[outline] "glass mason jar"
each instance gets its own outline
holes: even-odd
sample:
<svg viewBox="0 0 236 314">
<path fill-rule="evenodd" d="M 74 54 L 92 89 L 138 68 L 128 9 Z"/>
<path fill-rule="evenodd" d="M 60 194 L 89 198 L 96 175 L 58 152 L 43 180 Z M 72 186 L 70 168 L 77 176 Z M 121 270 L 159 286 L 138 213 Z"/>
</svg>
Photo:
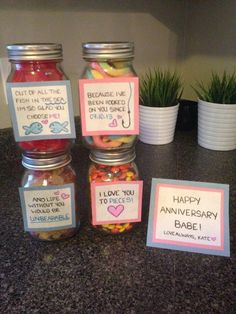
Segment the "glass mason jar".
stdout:
<svg viewBox="0 0 236 314">
<path fill-rule="evenodd" d="M 61 155 L 50 155 L 42 159 L 33 158 L 23 155 L 22 164 L 26 168 L 22 179 L 20 191 L 25 230 L 33 237 L 41 240 L 50 241 L 68 238 L 75 235 L 79 227 L 79 220 L 77 203 L 76 198 L 76 175 L 71 165 L 71 157 L 68 153 Z"/>
<path fill-rule="evenodd" d="M 7 79 L 7 83 L 36 82 L 57 81 L 68 80 L 61 67 L 61 63 L 63 59 L 62 50 L 62 44 L 47 43 L 45 44 L 13 44 L 7 46 L 8 56 L 11 63 L 11 71 Z M 38 153 L 41 155 L 53 152 L 54 153 L 67 151 L 71 146 L 72 139 L 48 139 L 24 141 L 18 142 L 19 147 L 25 152 L 34 154 Z"/>
<path fill-rule="evenodd" d="M 84 79 L 95 80 L 117 78 L 138 77 L 133 67 L 132 61 L 134 57 L 134 44 L 131 42 L 89 42 L 83 44 L 83 59 L 87 62 L 82 77 Z M 116 135 L 109 135 L 85 136 L 84 135 L 83 140 L 86 146 L 90 149 L 114 150 L 132 147 L 134 146 L 137 140 L 137 135 Z"/>
<path fill-rule="evenodd" d="M 90 199 L 92 204 L 92 197 L 93 198 L 91 186 L 91 183 L 101 183 L 116 182 L 118 183 L 122 181 L 139 181 L 139 174 L 138 169 L 134 161 L 135 157 L 135 150 L 132 148 L 121 151 L 110 151 L 92 150 L 89 157 L 91 161 L 92 161 L 88 172 L 89 176 L 90 188 Z M 101 224 L 93 225 L 96 229 L 100 230 L 106 233 L 119 234 L 131 230 L 138 222 L 115 223 L 110 224 Z M 91 221 L 93 221 L 92 217 L 93 213 L 92 205 L 91 203 Z"/>
</svg>

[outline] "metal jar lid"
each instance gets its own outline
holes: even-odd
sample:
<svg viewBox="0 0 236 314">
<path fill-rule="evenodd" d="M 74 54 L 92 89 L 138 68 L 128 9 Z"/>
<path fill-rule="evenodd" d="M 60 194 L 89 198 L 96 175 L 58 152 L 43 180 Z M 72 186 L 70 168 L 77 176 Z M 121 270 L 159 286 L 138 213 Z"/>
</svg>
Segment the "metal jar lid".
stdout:
<svg viewBox="0 0 236 314">
<path fill-rule="evenodd" d="M 37 43 L 33 44 L 29 43 L 17 43 L 15 44 L 11 44 L 7 45 L 7 48 L 9 60 L 15 61 L 20 60 L 25 60 L 23 61 L 32 60 L 48 60 L 57 59 L 61 60 L 63 55 L 62 52 L 62 46 L 61 44 L 53 43 Z"/>
<path fill-rule="evenodd" d="M 109 151 L 95 150 L 91 150 L 91 152 L 89 156 L 90 160 L 91 160 L 96 163 L 106 165 L 112 165 L 110 166 L 117 165 L 121 165 L 127 163 L 128 163 L 134 160 L 136 156 L 134 147 L 130 149 L 125 149 L 121 151 Z"/>
<path fill-rule="evenodd" d="M 35 158 L 29 157 L 23 154 L 22 157 L 22 164 L 25 168 L 33 170 L 42 170 L 40 171 L 47 170 L 51 170 L 59 168 L 65 166 L 70 163 L 72 158 L 71 157 L 69 154 L 57 155 L 41 158 Z"/>
<path fill-rule="evenodd" d="M 130 60 L 134 58 L 134 43 L 132 42 L 86 42 L 88 43 L 83 43 L 82 47 L 83 49 L 83 57 L 85 60 L 106 59 L 125 59 Z"/>
</svg>

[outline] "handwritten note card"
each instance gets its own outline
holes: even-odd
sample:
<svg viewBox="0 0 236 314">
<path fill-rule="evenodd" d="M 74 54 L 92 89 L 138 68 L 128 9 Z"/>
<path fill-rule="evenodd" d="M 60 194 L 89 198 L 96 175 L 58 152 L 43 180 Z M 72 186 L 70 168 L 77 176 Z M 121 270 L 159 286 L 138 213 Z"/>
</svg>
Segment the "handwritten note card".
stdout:
<svg viewBox="0 0 236 314">
<path fill-rule="evenodd" d="M 19 188 L 24 223 L 24 227 L 26 231 L 49 231 L 75 227 L 76 222 L 75 219 L 75 193 L 73 184 L 65 184 L 67 185 L 55 186 L 39 187 Z"/>
<path fill-rule="evenodd" d="M 16 141 L 63 138 L 75 138 L 75 132 L 73 106 L 71 92 L 70 81 L 49 81 L 47 82 L 36 82 L 14 83 L 7 83 L 7 91 L 9 107 Z"/>
<path fill-rule="evenodd" d="M 138 78 L 117 78 L 115 79 L 107 79 L 93 80 L 83 79 L 79 81 L 80 101 L 82 128 L 83 136 L 118 134 L 139 134 L 139 109 L 138 105 L 139 103 Z"/>
<path fill-rule="evenodd" d="M 218 255 L 229 256 L 230 252 L 229 245 L 229 215 L 228 211 L 229 201 L 229 186 L 225 184 L 208 183 L 184 181 L 157 179 L 152 179 L 152 185 L 148 226 L 147 245 L 155 247 L 179 250 Z"/>
<path fill-rule="evenodd" d="M 93 225 L 110 224 L 115 223 L 119 223 L 136 222 L 141 221 L 142 199 L 142 191 L 143 181 L 136 181 L 130 182 L 124 181 L 114 182 L 95 183 L 91 183 L 92 216 L 92 221 Z"/>
</svg>

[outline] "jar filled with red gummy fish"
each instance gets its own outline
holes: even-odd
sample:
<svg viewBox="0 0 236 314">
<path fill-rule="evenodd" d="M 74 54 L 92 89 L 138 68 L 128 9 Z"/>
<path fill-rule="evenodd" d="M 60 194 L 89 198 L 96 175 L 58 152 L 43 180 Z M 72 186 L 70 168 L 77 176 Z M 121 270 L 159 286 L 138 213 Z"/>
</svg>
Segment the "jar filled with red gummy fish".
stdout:
<svg viewBox="0 0 236 314">
<path fill-rule="evenodd" d="M 97 229 L 109 234 L 120 234 L 131 230 L 137 223 L 141 221 L 141 202 L 142 186 L 140 186 L 139 175 L 138 169 L 134 161 L 135 157 L 135 149 L 127 149 L 123 151 L 106 151 L 92 150 L 90 154 L 91 164 L 89 168 L 90 195 L 91 205 L 91 221 L 93 226 Z"/>
<path fill-rule="evenodd" d="M 106 123 L 110 128 L 108 132 L 107 129 L 95 131 L 89 136 L 83 136 L 83 141 L 89 149 L 111 150 L 115 150 L 133 147 L 137 140 L 138 132 L 130 133 L 130 126 L 134 121 L 130 107 L 130 95 L 135 92 L 127 91 L 126 96 L 121 96 L 123 90 L 117 90 L 113 92 L 106 90 L 104 93 L 103 89 L 98 92 L 89 92 L 87 108 L 86 110 L 81 107 L 82 118 L 84 111 L 88 110 L 90 119 L 94 126 L 96 122 L 100 127 L 105 127 Z M 108 88 L 109 84 L 121 83 L 123 81 L 129 84 L 129 80 L 137 78 L 132 62 L 134 58 L 134 44 L 131 42 L 88 42 L 83 44 L 83 59 L 87 62 L 82 77 L 82 79 L 92 82 L 100 83 L 104 82 L 104 88 Z M 80 103 L 85 101 L 81 91 L 83 89 L 80 85 Z M 123 131 L 119 133 L 115 132 L 118 127 Z M 83 128 L 84 121 L 82 119 L 82 132 L 86 127 Z M 135 114 L 138 115 L 138 106 Z"/>
<path fill-rule="evenodd" d="M 24 229 L 34 238 L 46 241 L 53 241 L 68 238 L 76 234 L 79 227 L 79 220 L 77 203 L 76 182 L 76 175 L 71 165 L 71 157 L 68 153 L 61 155 L 49 155 L 42 159 L 34 158 L 23 155 L 22 163 L 25 168 L 20 188 L 19 188 L 24 224 Z"/>
<path fill-rule="evenodd" d="M 71 147 L 72 140 L 64 135 L 68 129 L 68 121 L 63 121 L 63 123 L 56 121 L 60 115 L 60 106 L 64 105 L 54 90 L 49 96 L 49 90 L 31 90 L 27 83 L 34 84 L 33 86 L 37 88 L 36 82 L 41 83 L 52 81 L 52 84 L 68 80 L 61 67 L 62 58 L 62 44 L 46 43 L 44 44 L 13 44 L 7 46 L 8 56 L 11 63 L 11 71 L 7 81 L 13 87 L 19 83 L 23 83 L 27 90 L 18 90 L 18 96 L 23 98 L 15 99 L 16 112 L 14 116 L 18 115 L 24 111 L 27 119 L 27 123 L 23 124 L 24 132 L 24 140 L 17 140 L 19 147 L 30 156 L 31 152 L 33 155 L 37 154 L 44 155 L 52 152 L 56 153 L 66 151 Z M 50 128 L 51 138 L 45 138 L 36 139 L 43 133 L 42 131 L 46 126 Z M 37 99 L 30 102 L 27 96 L 32 97 L 33 92 L 35 96 L 37 91 Z M 11 117 L 14 129 L 15 119 Z M 50 124 L 50 118 L 52 119 Z M 29 141 L 27 138 L 29 135 Z"/>
</svg>

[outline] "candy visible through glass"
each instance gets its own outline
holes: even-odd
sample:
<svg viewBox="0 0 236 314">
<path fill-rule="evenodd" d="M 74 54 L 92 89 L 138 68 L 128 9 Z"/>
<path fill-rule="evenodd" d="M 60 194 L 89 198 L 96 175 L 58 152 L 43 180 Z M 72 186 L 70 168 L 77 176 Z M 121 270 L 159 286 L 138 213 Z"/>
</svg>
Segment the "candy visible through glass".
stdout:
<svg viewBox="0 0 236 314">
<path fill-rule="evenodd" d="M 74 171 L 69 164 L 65 166 L 51 170 L 32 170 L 27 169 L 22 179 L 22 187 L 26 188 L 35 187 L 60 186 L 67 184 L 72 183 L 76 185 L 77 184 L 76 179 L 76 175 Z M 74 228 L 63 228 L 59 230 L 47 231 L 29 231 L 30 235 L 35 238 L 46 241 L 50 241 L 59 240 L 71 237 L 77 232 L 78 227 Z M 75 205 L 76 215 L 77 227 L 79 223 L 77 200 Z"/>
<path fill-rule="evenodd" d="M 131 60 L 133 59 L 133 45 L 130 43 L 124 43 L 124 45 L 121 43 L 97 43 L 88 43 L 88 48 L 86 43 L 83 48 L 86 50 L 84 54 L 84 58 L 89 61 L 85 70 L 83 77 L 87 79 L 96 80 L 103 79 L 129 77 L 135 77 L 136 74 L 132 66 Z M 88 136 L 84 137 L 85 144 L 90 148 L 94 149 L 98 149 L 111 150 L 121 148 L 127 148 L 132 147 L 137 139 L 137 135 L 116 135 L 106 135 Z M 120 58 L 112 57 L 113 52 L 122 54 Z M 105 57 L 106 53 L 112 56 L 109 58 Z M 91 57 L 94 53 L 97 57 Z M 97 51 L 97 53 L 93 51 Z"/>
<path fill-rule="evenodd" d="M 57 66 L 57 60 L 51 60 L 49 61 L 45 60 L 43 61 L 22 61 L 19 63 L 15 63 L 15 67 L 14 71 L 12 75 L 11 82 L 15 83 L 20 82 L 52 81 L 64 80 L 65 76 Z M 37 152 L 41 153 L 65 151 L 69 149 L 71 144 L 71 140 L 67 139 L 48 139 L 44 140 L 38 140 L 26 141 L 18 142 L 19 147 L 23 150 L 27 152 Z"/>
</svg>

